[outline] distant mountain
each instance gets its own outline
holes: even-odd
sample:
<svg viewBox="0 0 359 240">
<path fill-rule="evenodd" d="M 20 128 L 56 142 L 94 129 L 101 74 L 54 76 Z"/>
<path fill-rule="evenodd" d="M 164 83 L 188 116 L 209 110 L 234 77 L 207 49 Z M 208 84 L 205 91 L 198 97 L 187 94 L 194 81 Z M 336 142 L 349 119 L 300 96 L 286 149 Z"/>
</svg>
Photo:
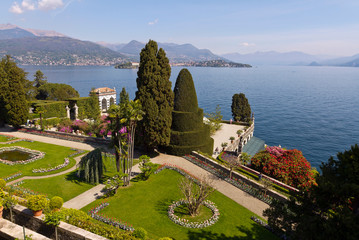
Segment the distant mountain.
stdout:
<svg viewBox="0 0 359 240">
<path fill-rule="evenodd" d="M 182 44 L 182 45 L 171 43 L 158 43 L 159 47 L 164 49 L 168 58 L 172 63 L 187 62 L 193 62 L 215 60 L 226 60 L 224 58 L 214 54 L 208 49 L 199 49 L 190 44 Z M 137 41 L 133 40 L 127 44 L 117 44 L 99 43 L 105 46 L 111 46 L 111 48 L 125 55 L 135 59 L 137 61 L 139 61 L 139 57 L 140 51 L 144 48 L 145 44 Z"/>
<path fill-rule="evenodd" d="M 30 29 L 25 29 L 15 25 L 9 24 L 0 24 L 0 39 L 11 39 L 15 38 L 32 37 L 40 36 L 55 37 L 66 37 L 66 35 L 53 31 L 42 30 Z"/>
<path fill-rule="evenodd" d="M 300 52 L 287 52 L 283 53 L 272 51 L 266 52 L 257 52 L 248 54 L 232 53 L 220 55 L 223 57 L 235 62 L 244 62 L 253 65 L 308 65 L 313 62 L 316 62 L 322 60 L 322 58 L 317 56 L 307 54 Z"/>
<path fill-rule="evenodd" d="M 66 37 L 29 37 L 25 38 L 4 39 L 0 40 L 0 57 L 9 54 L 20 64 L 29 65 L 113 65 L 120 62 L 123 62 L 126 56 L 97 44 L 91 42 L 78 40 Z"/>
<path fill-rule="evenodd" d="M 346 57 L 336 58 L 320 62 L 318 62 L 322 65 L 329 66 L 344 66 L 353 67 L 357 67 L 359 66 L 358 61 L 359 63 L 359 54 L 354 55 L 349 57 Z"/>
</svg>

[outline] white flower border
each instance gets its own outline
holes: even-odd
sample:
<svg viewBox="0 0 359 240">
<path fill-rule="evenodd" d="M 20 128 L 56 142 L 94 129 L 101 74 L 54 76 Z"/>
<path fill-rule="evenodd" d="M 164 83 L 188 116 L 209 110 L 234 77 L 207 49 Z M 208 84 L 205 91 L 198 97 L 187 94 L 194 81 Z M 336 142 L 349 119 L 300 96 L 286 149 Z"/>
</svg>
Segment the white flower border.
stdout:
<svg viewBox="0 0 359 240">
<path fill-rule="evenodd" d="M 64 161 L 64 163 L 54 167 L 46 168 L 33 169 L 32 172 L 35 173 L 42 173 L 54 171 L 61 169 L 67 166 L 70 162 L 69 158 L 65 158 Z"/>
<path fill-rule="evenodd" d="M 10 165 L 27 164 L 33 162 L 44 157 L 45 155 L 45 153 L 40 151 L 34 150 L 29 149 L 18 146 L 13 146 L 15 147 L 4 147 L 0 148 L 0 153 L 6 151 L 12 151 L 19 150 L 31 154 L 31 158 L 27 160 L 19 161 L 14 161 L 16 162 L 0 159 L 0 162 L 6 164 L 6 165 Z"/>
<path fill-rule="evenodd" d="M 203 228 L 208 227 L 214 224 L 219 220 L 219 216 L 220 214 L 218 209 L 212 201 L 207 200 L 203 202 L 203 205 L 207 207 L 212 210 L 213 214 L 210 218 L 202 222 L 190 222 L 186 219 L 180 218 L 176 215 L 175 216 L 174 211 L 178 206 L 183 205 L 189 203 L 185 200 L 182 199 L 178 201 L 169 206 L 168 211 L 168 216 L 170 220 L 179 225 L 188 228 Z"/>
</svg>

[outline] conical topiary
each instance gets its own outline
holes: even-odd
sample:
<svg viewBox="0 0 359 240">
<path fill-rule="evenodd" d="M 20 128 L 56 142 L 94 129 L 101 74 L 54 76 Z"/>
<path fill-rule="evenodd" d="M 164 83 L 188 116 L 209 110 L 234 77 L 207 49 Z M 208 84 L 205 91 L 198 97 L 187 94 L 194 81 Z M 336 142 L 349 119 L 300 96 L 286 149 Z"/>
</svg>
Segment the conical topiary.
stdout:
<svg viewBox="0 0 359 240">
<path fill-rule="evenodd" d="M 203 111 L 198 105 L 197 97 L 192 77 L 190 73 L 187 69 L 182 69 L 177 78 L 174 91 L 174 110 L 172 114 L 172 121 L 170 145 L 167 148 L 167 152 L 171 154 L 183 156 L 183 155 L 191 153 L 193 151 L 200 151 L 211 154 L 213 150 L 213 140 L 210 136 L 209 127 L 203 123 Z"/>
</svg>

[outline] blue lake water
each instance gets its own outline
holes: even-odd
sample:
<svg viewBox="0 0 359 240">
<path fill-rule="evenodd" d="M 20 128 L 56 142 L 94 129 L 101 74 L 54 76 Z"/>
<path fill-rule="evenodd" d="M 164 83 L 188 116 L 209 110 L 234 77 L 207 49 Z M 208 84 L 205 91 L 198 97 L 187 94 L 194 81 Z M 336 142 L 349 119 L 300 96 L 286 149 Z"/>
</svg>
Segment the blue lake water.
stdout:
<svg viewBox="0 0 359 240">
<path fill-rule="evenodd" d="M 243 92 L 248 99 L 255 116 L 255 136 L 261 138 L 269 145 L 280 145 L 289 149 L 296 148 L 302 151 L 304 155 L 311 163 L 313 167 L 319 167 L 320 163 L 339 152 L 349 149 L 352 144 L 359 143 L 359 68 L 331 67 L 273 67 L 256 67 L 248 69 L 234 68 L 188 68 L 192 74 L 198 97 L 199 105 L 206 112 L 213 112 L 219 103 L 224 119 L 231 119 L 231 103 L 233 94 Z M 47 77 L 49 82 L 65 83 L 73 86 L 83 96 L 87 96 L 92 87 L 115 87 L 119 94 L 123 86 L 130 93 L 130 97 L 135 98 L 137 70 L 117 69 L 110 67 L 64 67 L 42 66 L 21 66 L 29 73 L 28 77 L 31 81 L 36 70 L 40 69 Z M 173 86 L 181 68 L 175 66 L 172 70 L 171 80 Z"/>
</svg>

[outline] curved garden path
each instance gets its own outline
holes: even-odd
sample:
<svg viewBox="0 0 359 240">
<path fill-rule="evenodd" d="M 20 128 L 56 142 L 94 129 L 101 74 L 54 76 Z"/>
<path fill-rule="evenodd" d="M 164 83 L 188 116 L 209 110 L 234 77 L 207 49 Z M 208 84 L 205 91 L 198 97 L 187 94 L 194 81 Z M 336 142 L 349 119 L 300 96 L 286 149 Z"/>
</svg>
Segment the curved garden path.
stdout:
<svg viewBox="0 0 359 240">
<path fill-rule="evenodd" d="M 220 192 L 251 211 L 260 216 L 263 217 L 263 211 L 269 207 L 269 205 L 257 199 L 228 183 L 181 157 L 174 156 L 160 153 L 158 157 L 152 158 L 152 163 L 165 164 L 171 164 L 186 170 L 196 177 L 207 177 L 213 180 L 213 187 Z M 18 132 L 10 132 L 0 128 L 0 134 L 2 133 L 12 135 L 16 137 L 30 139 L 38 141 L 86 150 L 93 150 L 94 148 L 87 144 L 53 138 Z M 105 185 L 100 184 L 64 203 L 64 207 L 79 209 L 87 205 L 95 200 L 104 193 L 101 191 Z M 76 169 L 76 165 L 65 171 L 50 175 L 42 176 L 24 177 L 8 183 L 10 184 L 26 179 L 33 179 L 46 178 L 65 174 Z M 134 165 L 132 172 L 139 173 L 138 165 Z M 80 160 L 81 156 L 75 158 L 77 163 Z"/>
</svg>

